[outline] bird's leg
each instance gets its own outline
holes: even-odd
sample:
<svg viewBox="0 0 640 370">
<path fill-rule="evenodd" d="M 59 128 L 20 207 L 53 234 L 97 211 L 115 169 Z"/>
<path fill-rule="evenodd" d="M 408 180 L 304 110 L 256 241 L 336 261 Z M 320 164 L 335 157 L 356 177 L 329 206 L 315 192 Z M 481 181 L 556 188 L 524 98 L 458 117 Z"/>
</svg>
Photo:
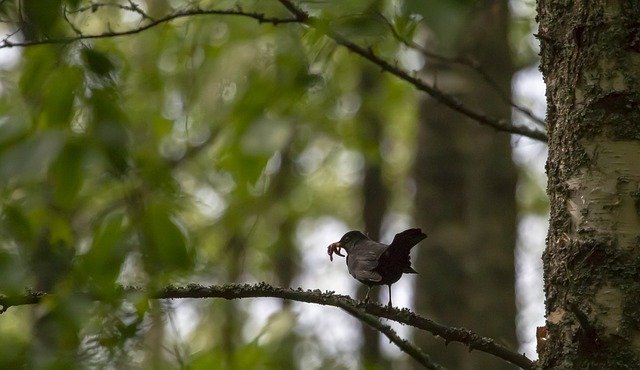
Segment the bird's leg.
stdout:
<svg viewBox="0 0 640 370">
<path fill-rule="evenodd" d="M 369 293 L 370 295 L 370 291 L 372 287 L 370 286 L 368 286 L 368 288 L 364 301 L 366 303 L 368 303 L 370 298 Z"/>
<path fill-rule="evenodd" d="M 394 307 L 392 306 L 391 291 L 391 284 L 388 285 L 389 294 L 389 298 L 388 307 L 390 308 Z"/>
</svg>

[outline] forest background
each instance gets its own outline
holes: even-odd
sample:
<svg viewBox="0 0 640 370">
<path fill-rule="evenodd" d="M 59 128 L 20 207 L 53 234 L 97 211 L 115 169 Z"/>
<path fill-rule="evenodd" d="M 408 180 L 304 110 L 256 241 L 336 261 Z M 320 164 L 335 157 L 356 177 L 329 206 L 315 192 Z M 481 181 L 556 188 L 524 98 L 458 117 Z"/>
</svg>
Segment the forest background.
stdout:
<svg viewBox="0 0 640 370">
<path fill-rule="evenodd" d="M 0 45 L 0 176 L 2 196 L 0 264 L 0 295 L 21 295 L 28 289 L 53 293 L 37 305 L 12 307 L 0 316 L 0 367 L 9 368 L 28 363 L 36 367 L 216 368 L 410 368 L 416 364 L 384 336 L 337 308 L 271 298 L 150 300 L 143 294 L 125 295 L 116 284 L 139 286 L 150 293 L 169 285 L 267 282 L 273 286 L 327 290 L 362 298 L 362 286 L 348 275 L 342 258 L 330 263 L 325 248 L 349 229 L 365 230 L 373 239 L 389 242 L 395 233 L 409 227 L 420 227 L 430 236 L 412 252 L 418 277 L 405 277 L 394 286 L 394 303 L 446 325 L 467 327 L 535 360 L 535 328 L 544 322 L 541 259 L 548 214 L 543 165 L 545 159 L 543 86 L 539 73 L 534 2 L 465 0 L 316 2 L 258 1 L 105 1 L 58 0 L 43 2 L 1 1 L 0 8 L 4 38 Z M 503 360 L 463 347 L 393 323 L 400 336 L 411 338 L 436 361 L 455 369 L 514 368 Z M 376 300 L 386 302 L 386 288 Z"/>
</svg>

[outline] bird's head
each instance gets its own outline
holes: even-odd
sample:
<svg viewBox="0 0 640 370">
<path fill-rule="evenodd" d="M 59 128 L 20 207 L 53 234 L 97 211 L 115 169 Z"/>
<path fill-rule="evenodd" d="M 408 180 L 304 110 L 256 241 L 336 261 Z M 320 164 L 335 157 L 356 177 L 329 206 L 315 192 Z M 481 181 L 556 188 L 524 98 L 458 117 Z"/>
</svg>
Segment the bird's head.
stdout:
<svg viewBox="0 0 640 370">
<path fill-rule="evenodd" d="M 362 232 L 353 230 L 354 231 L 350 231 L 343 235 L 340 241 L 333 243 L 329 246 L 327 252 L 329 255 L 331 260 L 333 260 L 333 254 L 335 254 L 344 257 L 341 253 L 341 249 L 344 249 L 348 254 L 355 244 L 361 240 L 368 239 L 368 237 L 364 234 Z"/>
<path fill-rule="evenodd" d="M 356 230 L 352 230 L 344 234 L 338 243 L 339 243 L 340 247 L 346 250 L 347 253 L 349 253 L 352 247 L 359 241 L 369 239 L 366 235 L 361 232 Z"/>
</svg>

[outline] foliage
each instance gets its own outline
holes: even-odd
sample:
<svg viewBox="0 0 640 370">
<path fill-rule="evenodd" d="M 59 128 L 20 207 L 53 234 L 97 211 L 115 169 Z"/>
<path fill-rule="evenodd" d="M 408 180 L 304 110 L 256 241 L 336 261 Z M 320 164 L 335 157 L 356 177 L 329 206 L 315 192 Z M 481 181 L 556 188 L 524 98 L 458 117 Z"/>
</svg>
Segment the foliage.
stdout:
<svg viewBox="0 0 640 370">
<path fill-rule="evenodd" d="M 368 151 L 381 144 L 368 137 L 358 110 L 363 99 L 374 99 L 385 122 L 384 175 L 394 193 L 394 213 L 405 214 L 410 210 L 409 173 L 416 108 L 412 87 L 381 73 L 379 90 L 363 97 L 358 91 L 363 63 L 323 35 L 321 29 L 332 29 L 393 61 L 399 57 L 400 46 L 378 15 L 391 19 L 408 38 L 416 31 L 415 5 L 404 8 L 393 2 L 360 0 L 338 5 L 322 2 L 305 4 L 310 13 L 324 21 L 314 30 L 294 24 L 270 25 L 235 16 L 198 16 L 179 18 L 127 37 L 93 39 L 5 50 L 18 61 L 5 64 L 1 72 L 0 179 L 2 193 L 0 267 L 0 294 L 15 294 L 32 287 L 57 293 L 34 310 L 13 309 L 0 316 L 0 368 L 13 368 L 28 361 L 32 366 L 173 367 L 209 368 L 221 363 L 240 368 L 280 368 L 287 360 L 282 348 L 307 348 L 316 367 L 341 367 L 329 354 L 310 350 L 319 339 L 295 331 L 295 325 L 278 326 L 270 321 L 256 338 L 242 338 L 241 327 L 248 308 L 217 301 L 193 304 L 186 338 L 168 324 L 177 311 L 169 304 L 151 303 L 143 297 L 123 302 L 115 283 L 142 285 L 154 289 L 171 282 L 200 281 L 215 283 L 258 279 L 287 285 L 300 272 L 300 253 L 323 253 L 322 245 L 312 251 L 299 249 L 298 225 L 310 220 L 335 219 L 358 226 L 360 201 L 357 186 Z M 50 40 L 77 35 L 132 29 L 144 21 L 189 7 L 235 9 L 286 18 L 289 14 L 277 1 L 202 1 L 92 2 L 80 0 L 3 2 L 6 33 L 17 32 L 26 40 Z M 82 290 L 99 296 L 99 302 L 75 296 Z M 278 261 L 290 256 L 289 276 Z M 220 324 L 221 316 L 238 322 Z M 296 314 L 288 313 L 287 320 L 296 321 Z"/>
</svg>

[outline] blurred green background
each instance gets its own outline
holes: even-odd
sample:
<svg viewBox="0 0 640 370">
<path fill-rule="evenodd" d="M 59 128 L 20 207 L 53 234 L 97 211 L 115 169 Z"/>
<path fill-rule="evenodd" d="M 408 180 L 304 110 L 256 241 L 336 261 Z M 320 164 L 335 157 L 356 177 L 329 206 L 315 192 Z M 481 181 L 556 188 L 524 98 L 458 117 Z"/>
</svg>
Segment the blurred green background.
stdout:
<svg viewBox="0 0 640 370">
<path fill-rule="evenodd" d="M 22 294 L 28 288 L 56 293 L 37 306 L 13 307 L 0 316 L 0 368 L 205 369 L 408 369 L 416 364 L 340 310 L 268 299 L 150 301 L 141 296 L 123 301 L 115 283 L 153 288 L 190 282 L 209 284 L 265 281 L 276 286 L 326 289 L 361 296 L 342 259 L 329 263 L 325 247 L 350 229 L 366 230 L 373 239 L 389 242 L 395 233 L 415 225 L 430 235 L 413 253 L 418 279 L 404 278 L 394 289 L 394 302 L 446 324 L 468 327 L 517 350 L 514 252 L 517 244 L 518 221 L 546 215 L 542 177 L 528 162 L 545 151 L 543 145 L 481 127 L 336 44 L 322 32 L 332 30 L 458 98 L 473 109 L 509 120 L 513 75 L 535 65 L 533 2 L 451 0 L 301 1 L 301 7 L 320 20 L 316 28 L 292 24 L 271 25 L 240 16 L 201 15 L 176 19 L 129 36 L 79 40 L 74 42 L 0 49 L 0 295 Z M 0 28 L 11 42 L 31 42 L 134 29 L 185 9 L 229 9 L 281 18 L 292 17 L 278 1 L 208 1 L 150 0 L 89 2 L 82 0 L 20 1 L 0 1 Z M 512 368 L 501 362 L 399 327 L 439 362 L 452 369 Z M 412 50 L 403 40 L 417 43 L 446 59 Z M 525 147 L 520 161 L 512 162 L 513 148 Z M 94 291 L 101 299 L 93 302 L 77 292 Z M 469 65 L 480 66 L 490 82 Z M 525 93 L 517 102 L 530 106 Z"/>
</svg>

